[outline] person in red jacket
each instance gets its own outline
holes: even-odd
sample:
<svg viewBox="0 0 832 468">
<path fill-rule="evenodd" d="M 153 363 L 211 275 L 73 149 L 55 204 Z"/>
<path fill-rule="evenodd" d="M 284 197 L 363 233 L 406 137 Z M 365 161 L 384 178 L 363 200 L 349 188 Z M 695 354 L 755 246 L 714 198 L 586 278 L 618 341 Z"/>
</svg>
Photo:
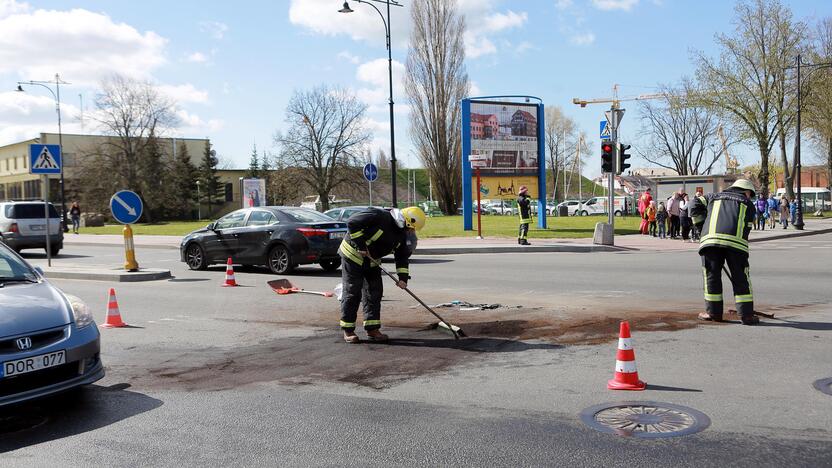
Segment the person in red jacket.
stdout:
<svg viewBox="0 0 832 468">
<path fill-rule="evenodd" d="M 638 211 L 642 219 L 640 226 L 640 232 L 645 235 L 649 234 L 648 233 L 649 222 L 647 218 L 646 212 L 652 201 L 651 191 L 652 190 L 648 188 L 641 196 L 638 203 Z"/>
</svg>

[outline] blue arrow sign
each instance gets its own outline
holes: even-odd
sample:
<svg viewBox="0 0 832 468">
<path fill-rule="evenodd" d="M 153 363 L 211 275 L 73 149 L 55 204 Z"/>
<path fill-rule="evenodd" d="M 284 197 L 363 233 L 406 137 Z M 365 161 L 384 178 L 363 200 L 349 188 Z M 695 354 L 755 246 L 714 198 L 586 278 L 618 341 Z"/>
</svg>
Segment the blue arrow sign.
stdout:
<svg viewBox="0 0 832 468">
<path fill-rule="evenodd" d="M 133 191 L 123 190 L 118 192 L 111 197 L 110 204 L 111 213 L 116 220 L 123 224 L 131 224 L 136 222 L 141 217 L 143 209 L 143 205 L 140 197 Z"/>
<path fill-rule="evenodd" d="M 378 169 L 376 165 L 372 163 L 367 163 L 364 167 L 363 171 L 365 179 L 370 182 L 375 181 L 378 177 Z"/>
<path fill-rule="evenodd" d="M 30 162 L 29 166 L 31 174 L 60 174 L 62 170 L 62 161 L 60 147 L 59 145 L 30 144 Z"/>
<path fill-rule="evenodd" d="M 602 140 L 611 140 L 611 133 L 609 125 L 607 120 L 603 120 L 601 121 L 600 122 L 600 132 L 599 132 L 601 141 Z"/>
</svg>

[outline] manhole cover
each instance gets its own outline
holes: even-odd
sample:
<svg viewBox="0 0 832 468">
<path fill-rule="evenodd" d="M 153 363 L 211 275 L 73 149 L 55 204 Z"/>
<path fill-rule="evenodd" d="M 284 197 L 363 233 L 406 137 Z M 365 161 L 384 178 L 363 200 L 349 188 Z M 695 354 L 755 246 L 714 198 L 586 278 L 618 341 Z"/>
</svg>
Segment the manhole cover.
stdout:
<svg viewBox="0 0 832 468">
<path fill-rule="evenodd" d="M 16 414 L 12 415 L 0 415 L 0 434 L 11 434 L 22 431 L 31 430 L 44 424 L 49 420 L 46 416 L 38 414 L 20 415 L 22 414 Z"/>
<path fill-rule="evenodd" d="M 642 438 L 662 438 L 675 437 L 693 434 L 706 429 L 710 424 L 710 419 L 704 414 L 696 410 L 682 406 L 665 403 L 651 402 L 627 401 L 629 402 L 607 403 L 593 406 L 582 411 L 581 416 L 582 421 L 590 427 L 598 431 L 622 436 Z"/>
<path fill-rule="evenodd" d="M 822 379 L 818 380 L 813 383 L 814 388 L 825 394 L 832 395 L 832 378 Z"/>
</svg>

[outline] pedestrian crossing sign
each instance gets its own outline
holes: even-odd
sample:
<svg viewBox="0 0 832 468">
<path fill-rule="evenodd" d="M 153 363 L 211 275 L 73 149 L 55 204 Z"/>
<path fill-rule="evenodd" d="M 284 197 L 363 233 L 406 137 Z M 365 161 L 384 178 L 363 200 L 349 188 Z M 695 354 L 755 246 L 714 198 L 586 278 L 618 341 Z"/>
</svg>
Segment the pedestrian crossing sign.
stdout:
<svg viewBox="0 0 832 468">
<path fill-rule="evenodd" d="M 62 170 L 62 160 L 61 149 L 59 145 L 50 145 L 32 144 L 30 147 L 30 163 L 29 168 L 31 174 L 60 174 Z"/>
<path fill-rule="evenodd" d="M 604 120 L 600 121 L 600 139 L 603 140 L 611 140 L 611 133 L 609 124 L 607 120 Z"/>
</svg>

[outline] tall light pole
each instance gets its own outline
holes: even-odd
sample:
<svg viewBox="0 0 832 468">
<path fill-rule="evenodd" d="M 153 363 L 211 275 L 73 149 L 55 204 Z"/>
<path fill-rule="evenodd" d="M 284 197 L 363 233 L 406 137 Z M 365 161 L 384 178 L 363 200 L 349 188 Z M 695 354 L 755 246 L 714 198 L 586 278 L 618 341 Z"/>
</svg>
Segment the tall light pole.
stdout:
<svg viewBox="0 0 832 468">
<path fill-rule="evenodd" d="M 197 195 L 198 215 L 198 220 L 201 220 L 201 200 L 200 191 L 201 181 L 197 180 L 196 182 L 197 190 Z"/>
<path fill-rule="evenodd" d="M 56 73 L 54 81 L 39 81 L 33 80 L 22 82 L 17 82 L 18 86 L 16 91 L 20 92 L 24 92 L 23 85 L 35 85 L 43 87 L 50 91 L 56 103 L 56 110 L 58 118 L 58 129 L 59 145 L 62 159 L 64 157 L 62 143 L 62 130 L 61 121 L 60 98 L 60 84 L 72 84 L 61 80 L 59 74 Z M 66 217 L 67 213 L 65 197 L 65 188 L 64 169 L 62 165 L 60 176 L 61 221 L 62 227 L 65 233 L 68 229 L 66 225 Z M 55 91 L 48 85 L 55 84 Z"/>
<path fill-rule="evenodd" d="M 794 165 L 796 173 L 797 199 L 796 213 L 794 227 L 798 230 L 802 230 L 804 226 L 803 213 L 803 205 L 801 181 L 801 123 L 802 97 L 801 68 L 806 67 L 810 67 L 809 75 L 815 71 L 820 69 L 832 67 L 832 62 L 827 63 L 809 64 L 802 63 L 801 53 L 796 56 L 796 65 L 791 67 L 786 67 L 786 69 L 796 68 L 797 72 L 797 108 L 794 157 Z"/>
<path fill-rule="evenodd" d="M 389 110 L 391 150 L 391 167 L 392 177 L 391 181 L 392 185 L 392 205 L 397 208 L 397 164 L 395 148 L 394 111 L 393 90 L 392 67 L 390 20 L 390 6 L 402 7 L 403 5 L 394 0 L 353 0 L 359 3 L 366 4 L 374 8 L 380 16 L 384 24 L 386 39 L 386 45 L 388 53 L 389 104 Z M 339 13 L 353 13 L 347 1 L 345 1 Z M 386 21 L 384 14 L 372 3 L 378 3 L 386 5 Z"/>
</svg>

